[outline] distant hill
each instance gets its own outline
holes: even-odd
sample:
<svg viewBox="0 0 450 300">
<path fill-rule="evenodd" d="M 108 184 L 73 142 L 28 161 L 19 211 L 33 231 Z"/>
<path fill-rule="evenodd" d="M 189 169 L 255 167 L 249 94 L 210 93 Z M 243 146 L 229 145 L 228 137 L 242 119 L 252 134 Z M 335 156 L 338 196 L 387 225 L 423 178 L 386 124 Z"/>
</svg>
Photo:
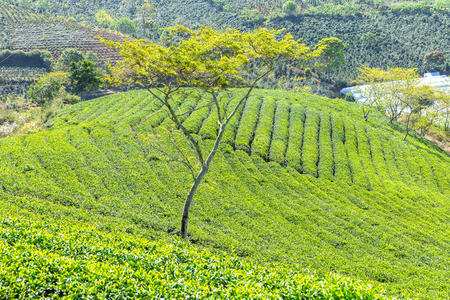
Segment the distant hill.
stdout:
<svg viewBox="0 0 450 300">
<path fill-rule="evenodd" d="M 228 128 L 221 148 L 195 199 L 190 222 L 190 239 L 198 245 L 231 253 L 277 268 L 292 266 L 307 267 L 322 274 L 338 272 L 388 290 L 386 295 L 425 298 L 445 298 L 449 288 L 447 267 L 449 243 L 447 237 L 450 181 L 448 175 L 450 155 L 414 137 L 402 142 L 402 132 L 388 126 L 384 116 L 375 113 L 368 123 L 363 121 L 357 104 L 309 95 L 271 90 L 258 90 L 240 111 Z M 165 133 L 162 128 L 168 121 L 159 104 L 142 90 L 109 96 L 71 106 L 60 113 L 47 131 L 0 140 L 0 208 L 12 205 L 36 218 L 71 220 L 60 226 L 64 233 L 71 228 L 70 222 L 92 222 L 96 224 L 87 234 L 83 228 L 76 243 L 90 242 L 96 230 L 122 230 L 147 236 L 160 236 L 178 229 L 182 204 L 190 182 L 189 172 L 177 164 L 167 162 L 151 145 L 151 133 Z M 202 108 L 184 117 L 184 125 L 193 132 L 200 143 L 211 144 L 214 133 L 210 125 L 216 122 L 215 111 Z M 65 245 L 42 247 L 49 244 L 36 236 L 36 243 L 49 254 L 72 256 L 74 247 Z M 196 107 L 201 108 L 207 99 L 192 99 L 182 102 L 182 111 Z M 18 238 L 17 243 L 10 246 L 12 255 L 21 251 L 22 240 L 33 242 L 35 238 Z M 109 256 L 122 257 L 121 252 L 95 240 L 99 247 L 108 247 Z M 88 245 L 86 255 L 78 259 L 88 263 L 93 255 Z M 49 238 L 61 235 L 50 227 L 46 231 Z M 119 262 L 133 260 L 133 268 L 140 263 L 127 256 Z M 168 139 L 163 146 L 170 150 L 171 145 Z M 225 107 L 233 103 L 224 98 Z"/>
<path fill-rule="evenodd" d="M 85 53 L 89 51 L 96 53 L 99 65 L 106 65 L 110 62 L 113 62 L 120 58 L 116 51 L 100 43 L 96 36 L 119 42 L 131 38 L 120 33 L 67 21 L 62 18 L 50 17 L 35 13 L 0 1 L 0 50 L 21 50 L 26 52 L 38 49 L 50 52 L 53 60 L 57 60 L 64 49 L 71 48 L 77 49 Z M 49 70 L 45 68 L 32 66 L 26 66 L 22 62 L 20 66 L 4 66 L 0 63 L 0 101 L 7 95 L 23 95 L 27 92 L 29 85 L 48 72 Z"/>
<path fill-rule="evenodd" d="M 4 49 L 28 51 L 35 49 L 48 50 L 53 54 L 54 58 L 58 58 L 63 49 L 70 48 L 75 48 L 84 52 L 91 51 L 97 53 L 99 60 L 103 63 L 115 60 L 119 58 L 118 54 L 113 50 L 100 43 L 96 38 L 97 35 L 106 39 L 117 41 L 123 41 L 128 38 L 121 34 L 103 29 L 86 26 L 52 17 L 48 17 L 33 13 L 27 10 L 18 8 L 0 1 L 0 50 Z"/>
<path fill-rule="evenodd" d="M 248 30 L 258 26 L 265 26 L 264 21 L 268 18 L 272 19 L 268 25 L 277 28 L 285 28 L 297 38 L 302 38 L 305 43 L 312 46 L 323 38 L 333 36 L 340 38 L 349 44 L 345 57 L 346 63 L 337 70 L 327 73 L 334 86 L 312 79 L 307 80 L 301 84 L 313 87 L 313 92 L 329 96 L 337 96 L 340 88 L 350 85 L 356 76 L 356 68 L 362 64 L 372 67 L 396 66 L 401 67 L 418 67 L 422 72 L 422 61 L 425 54 L 431 51 L 442 51 L 446 57 L 447 66 L 441 69 L 449 71 L 450 46 L 447 38 L 450 16 L 449 8 L 437 1 L 432 1 L 430 5 L 399 1 L 387 1 L 384 5 L 367 0 L 363 3 L 356 1 L 343 5 L 324 5 L 326 1 L 296 1 L 301 8 L 304 3 L 307 7 L 316 9 L 304 10 L 295 15 L 287 16 L 281 12 L 282 1 L 259 1 L 209 0 L 169 1 L 155 0 L 150 2 L 156 6 L 158 12 L 150 18 L 160 27 L 169 26 L 178 23 L 194 27 L 205 24 L 231 27 Z M 104 9 L 115 18 L 125 16 L 140 23 L 139 10 L 142 0 L 124 1 L 97 1 L 89 0 L 82 3 L 71 0 L 59 1 L 49 6 L 40 5 L 38 1 L 31 0 L 21 3 L 11 2 L 41 13 L 74 17 L 79 21 L 83 20 L 92 24 L 96 24 L 94 16 L 98 10 Z M 293 88 L 295 82 L 289 79 L 291 75 L 288 68 L 280 68 L 275 78 L 264 83 L 265 87 Z M 395 5 L 391 2 L 403 2 Z"/>
</svg>

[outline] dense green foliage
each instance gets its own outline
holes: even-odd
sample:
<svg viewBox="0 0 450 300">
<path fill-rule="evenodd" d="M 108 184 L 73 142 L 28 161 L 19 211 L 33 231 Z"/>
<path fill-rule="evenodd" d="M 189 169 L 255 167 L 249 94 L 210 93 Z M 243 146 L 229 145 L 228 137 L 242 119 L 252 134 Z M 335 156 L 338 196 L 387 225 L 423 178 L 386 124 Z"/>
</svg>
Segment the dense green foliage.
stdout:
<svg viewBox="0 0 450 300">
<path fill-rule="evenodd" d="M 3 3 L 5 2 L 0 0 L 0 50 L 4 49 L 30 51 L 37 49 L 44 49 L 49 51 L 54 57 L 58 57 L 64 49 L 71 48 L 77 49 L 85 53 L 88 51 L 96 52 L 103 63 L 117 59 L 117 53 L 109 49 L 99 42 L 95 37 L 98 35 L 107 39 L 118 41 L 122 41 L 126 38 L 121 34 L 101 29 L 98 29 L 54 17 L 48 17 L 41 15 L 35 14 L 26 9 L 20 9 L 15 6 Z"/>
<path fill-rule="evenodd" d="M 77 221 L 69 217 L 64 220 L 42 219 L 38 215 L 18 210 L 16 206 L 0 200 L 0 297 L 4 299 L 23 298 L 88 298 L 92 297 L 108 299 L 137 298 L 184 298 L 188 297 L 201 298 L 231 298 L 284 297 L 291 298 L 314 297 L 318 299 L 376 299 L 382 297 L 370 288 L 340 276 L 332 274 L 325 277 L 319 277 L 300 270 L 274 269 L 264 268 L 228 255 L 214 255 L 210 252 L 196 248 L 175 239 L 151 240 L 141 234 L 137 234 L 132 227 L 122 230 L 110 220 L 95 221 L 90 223 Z M 68 212 L 61 208 L 60 213 Z M 51 207 L 55 212 L 58 207 Z"/>
<path fill-rule="evenodd" d="M 190 239 L 205 246 L 225 250 L 278 267 L 286 263 L 315 269 L 324 274 L 333 271 L 366 281 L 380 284 L 392 295 L 445 298 L 448 290 L 448 241 L 445 237 L 448 203 L 449 180 L 447 173 L 450 160 L 447 154 L 415 138 L 401 142 L 402 133 L 388 126 L 381 115 L 376 114 L 367 122 L 361 121 L 359 105 L 319 97 L 276 91 L 258 90 L 231 122 L 221 148 L 192 209 Z M 14 205 L 35 214 L 45 214 L 45 218 L 72 218 L 87 222 L 109 220 L 119 223 L 122 230 L 135 230 L 146 235 L 159 235 L 177 229 L 184 195 L 190 184 L 189 172 L 177 164 L 165 161 L 151 145 L 152 134 L 160 132 L 167 121 L 167 116 L 146 92 L 137 91 L 77 104 L 61 112 L 48 131 L 0 140 L 0 197 L 4 212 Z M 186 116 L 184 121 L 201 143 L 210 144 L 208 124 L 214 121 L 215 114 L 203 109 Z M 110 235 L 95 231 L 99 236 L 88 243 L 112 253 L 123 253 L 108 245 Z M 73 247 L 55 246 L 55 250 L 40 250 L 34 273 L 48 258 L 41 253 L 57 252 L 56 260 L 62 251 L 75 251 L 77 243 Z M 75 227 L 66 234 L 61 243 L 44 241 L 57 233 L 47 233 L 35 242 L 39 245 L 60 245 L 81 228 Z M 29 248 L 10 245 L 4 252 L 21 257 Z M 133 263 L 134 267 L 157 258 L 150 253 Z M 193 100 L 181 104 L 183 109 L 202 106 L 201 101 Z M 31 236 L 34 226 L 43 227 L 42 232 L 54 232 L 53 226 L 29 225 Z M 3 231 L 20 230 L 24 225 L 9 225 Z M 103 275 L 115 281 L 119 290 L 122 281 L 113 275 Z M 22 233 L 12 233 L 9 237 L 27 235 L 25 228 Z M 202 265 L 202 260 L 193 252 L 193 260 Z M 188 292 L 196 286 L 186 282 Z M 154 251 L 168 251 L 163 245 Z M 29 245 L 35 238 L 24 239 Z M 58 270 L 63 264 L 52 264 Z M 104 255 L 94 249 L 95 255 Z M 107 242 L 100 242 L 104 235 Z"/>
<path fill-rule="evenodd" d="M 41 13 L 71 17 L 99 26 L 95 16 L 101 10 L 112 16 L 110 27 L 122 17 L 130 19 L 138 29 L 138 35 L 157 39 L 161 32 L 160 28 L 178 23 L 191 27 L 214 24 L 220 27 L 224 26 L 246 30 L 261 26 L 268 16 L 272 17 L 269 26 L 276 28 L 285 28 L 297 38 L 302 38 L 307 45 L 314 45 L 323 38 L 336 37 L 349 44 L 345 51 L 345 64 L 334 70 L 326 70 L 327 78 L 331 80 L 332 86 L 320 80 L 312 79 L 302 84 L 312 86 L 315 93 L 337 96 L 339 89 L 351 83 L 357 76 L 356 68 L 362 64 L 372 67 L 396 66 L 401 67 L 419 67 L 421 72 L 429 69 L 423 62 L 424 55 L 433 51 L 442 51 L 446 60 L 450 57 L 447 34 L 449 11 L 445 4 L 447 0 L 412 3 L 405 3 L 389 8 L 388 3 L 365 1 L 370 9 L 363 9 L 361 5 L 338 0 L 334 4 L 321 1 L 311 1 L 307 3 L 308 9 L 300 14 L 287 16 L 281 12 L 284 1 L 259 1 L 255 4 L 252 0 L 246 1 L 229 0 L 225 1 L 199 0 L 191 1 L 188 6 L 182 0 L 170 1 L 152 1 L 158 11 L 147 16 L 142 11 L 142 0 L 124 1 L 98 1 L 88 0 L 80 2 L 71 0 L 59 1 L 51 5 L 43 5 L 41 1 L 31 0 L 13 1 L 15 5 Z M 289 79 L 292 71 L 287 66 L 280 66 L 276 78 L 265 82 L 264 87 L 275 87 L 279 81 L 285 82 L 283 88 L 292 88 L 296 83 Z M 47 24 L 47 30 L 41 25 L 25 29 L 26 33 L 44 30 L 62 32 L 58 26 Z M 127 22 L 131 34 L 135 34 L 132 23 Z M 12 30 L 13 35 L 23 35 L 22 30 Z M 75 30 L 72 35 L 81 39 Z M 18 46 L 14 39 L 12 46 Z M 8 12 L 8 17 L 16 12 Z M 73 40 L 72 47 L 76 46 Z"/>
<path fill-rule="evenodd" d="M 51 55 L 49 51 L 41 50 L 35 50 L 27 52 L 21 51 L 2 50 L 0 53 L 0 67 L 19 67 L 40 68 L 44 68 L 50 71 L 51 67 L 52 59 Z"/>
<path fill-rule="evenodd" d="M 80 93 L 93 90 L 99 87 L 102 82 L 101 77 L 100 71 L 96 68 L 94 62 L 93 62 L 85 58 L 77 62 L 71 62 L 70 67 L 70 74 L 69 78 L 71 87 L 71 91 L 76 94 L 80 94 Z"/>
</svg>

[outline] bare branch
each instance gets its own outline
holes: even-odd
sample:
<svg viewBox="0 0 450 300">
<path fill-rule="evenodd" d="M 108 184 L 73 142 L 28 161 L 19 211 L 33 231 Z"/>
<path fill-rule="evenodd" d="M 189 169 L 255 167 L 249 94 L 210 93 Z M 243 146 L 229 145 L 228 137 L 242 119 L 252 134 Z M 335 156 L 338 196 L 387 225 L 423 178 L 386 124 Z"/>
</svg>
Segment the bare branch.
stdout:
<svg viewBox="0 0 450 300">
<path fill-rule="evenodd" d="M 218 118 L 218 122 L 219 126 L 221 126 L 223 122 L 222 119 L 222 117 L 220 105 L 219 101 L 218 101 L 216 93 L 213 91 L 212 93 L 211 91 L 212 98 L 217 110 Z"/>
<path fill-rule="evenodd" d="M 165 93 L 164 92 L 165 97 L 164 99 L 155 94 L 149 87 L 146 87 L 147 91 L 161 102 L 167 109 L 170 115 L 170 117 L 175 124 L 178 130 L 179 129 L 180 129 L 190 142 L 196 152 L 198 158 L 201 164 L 203 164 L 204 160 L 200 145 L 198 143 L 191 134 L 182 124 L 174 110 L 171 104 L 169 103 L 170 95 L 173 92 L 170 90 Z"/>
<path fill-rule="evenodd" d="M 164 130 L 167 132 L 171 139 L 172 144 L 179 154 L 180 154 L 181 158 L 177 158 L 172 155 L 166 151 L 160 142 L 149 142 L 149 143 L 155 151 L 159 152 L 162 156 L 164 156 L 166 161 L 169 162 L 179 163 L 185 166 L 189 171 L 192 178 L 195 179 L 195 169 L 191 162 L 180 148 L 172 131 L 167 129 L 167 128 L 162 127 L 160 128 Z"/>
<path fill-rule="evenodd" d="M 178 117 L 188 114 L 190 114 L 201 109 L 208 107 L 208 105 L 202 105 L 204 106 L 197 107 L 185 112 L 178 114 L 177 115 Z"/>
<path fill-rule="evenodd" d="M 224 123 L 224 124 L 228 124 L 228 123 L 236 113 L 240 106 L 244 101 L 248 99 L 251 93 L 255 87 L 258 81 L 260 80 L 269 74 L 272 70 L 272 68 L 269 68 L 268 70 L 255 79 L 251 85 L 250 86 L 247 92 L 239 101 L 236 105 L 233 110 L 230 114 L 226 119 Z"/>
</svg>

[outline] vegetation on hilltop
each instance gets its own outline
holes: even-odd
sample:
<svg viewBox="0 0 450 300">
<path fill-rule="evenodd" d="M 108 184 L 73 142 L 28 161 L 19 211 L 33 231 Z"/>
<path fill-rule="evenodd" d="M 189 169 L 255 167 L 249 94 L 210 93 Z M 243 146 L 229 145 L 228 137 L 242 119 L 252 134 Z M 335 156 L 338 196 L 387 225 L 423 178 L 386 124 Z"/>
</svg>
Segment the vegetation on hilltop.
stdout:
<svg viewBox="0 0 450 300">
<path fill-rule="evenodd" d="M 78 23 L 56 18 L 32 13 L 27 9 L 20 9 L 13 5 L 5 4 L 4 1 L 0 1 L 0 30 L 3 34 L 0 39 L 0 49 L 31 51 L 37 49 L 50 51 L 54 58 L 58 58 L 63 50 L 69 48 L 75 48 L 85 53 L 89 51 L 97 53 L 100 60 L 104 63 L 109 61 L 113 61 L 118 58 L 117 53 L 109 49 L 99 42 L 96 36 L 100 36 L 115 41 L 125 41 L 127 37 L 118 33 L 83 25 Z"/>
<path fill-rule="evenodd" d="M 377 282 L 386 288 L 389 294 L 425 298 L 443 298 L 448 291 L 447 254 L 448 242 L 445 238 L 449 183 L 447 172 L 450 158 L 447 154 L 415 138 L 402 142 L 402 133 L 390 127 L 383 116 L 376 113 L 366 122 L 361 119 L 358 105 L 319 97 L 279 91 L 258 90 L 231 122 L 206 181 L 197 192 L 197 200 L 191 210 L 190 240 L 205 246 L 229 251 L 275 266 L 294 263 L 326 273 L 333 271 L 369 282 Z M 188 171 L 175 162 L 169 162 L 151 146 L 152 135 L 164 132 L 161 126 L 169 122 L 159 103 L 144 91 L 135 91 L 77 104 L 63 111 L 53 123 L 52 130 L 0 140 L 0 198 L 32 212 L 63 217 L 73 210 L 83 211 L 88 215 L 111 218 L 145 233 L 174 231 L 179 227 L 180 207 L 191 182 Z M 201 144 L 211 145 L 214 134 L 208 124 L 213 124 L 217 118 L 206 107 L 184 116 L 184 124 Z M 203 100 L 194 98 L 182 104 L 183 110 L 204 105 Z M 171 137 L 166 135 L 165 149 L 171 149 Z M 186 149 L 191 148 L 175 133 L 180 145 Z"/>
<path fill-rule="evenodd" d="M 276 29 L 285 28 L 297 38 L 302 38 L 307 45 L 315 45 L 320 40 L 327 37 L 336 37 L 349 44 L 345 51 L 344 63 L 339 68 L 327 71 L 325 75 L 331 80 L 312 77 L 299 85 L 310 85 L 314 93 L 338 97 L 340 88 L 352 84 L 357 76 L 357 68 L 362 64 L 372 67 L 383 67 L 392 66 L 413 68 L 418 67 L 420 72 L 430 70 L 423 60 L 426 54 L 435 51 L 441 51 L 446 61 L 436 69 L 442 72 L 448 72 L 448 61 L 449 54 L 445 28 L 448 27 L 449 12 L 444 5 L 439 5 L 433 10 L 420 1 L 419 9 L 385 9 L 376 5 L 369 9 L 354 9 L 333 12 L 333 6 L 326 6 L 321 10 L 298 14 L 271 16 L 270 26 Z M 109 1 L 60 1 L 49 6 L 42 6 L 39 2 L 27 1 L 14 1 L 15 5 L 38 12 L 75 18 L 79 22 L 84 20 L 94 25 L 102 26 L 102 22 L 98 23 L 95 16 L 99 11 L 103 11 L 111 17 L 111 25 L 106 26 L 113 28 L 113 23 L 123 17 L 128 18 L 136 28 L 138 36 L 146 36 L 156 40 L 163 32 L 160 28 L 178 23 L 190 27 L 215 24 L 219 27 L 230 27 L 246 31 L 261 26 L 269 15 L 267 13 L 251 12 L 246 15 L 241 15 L 236 7 L 252 5 L 250 1 L 219 1 L 199 0 L 191 1 L 188 6 L 185 2 L 175 1 L 147 1 L 146 4 L 153 4 L 156 8 L 156 12 L 142 12 L 143 0 L 113 2 Z M 290 67 L 280 66 L 276 76 L 265 81 L 264 87 L 294 88 L 300 84 L 292 80 Z M 310 7 L 319 7 L 324 3 L 318 1 L 310 3 Z M 227 3 L 232 9 L 220 9 L 219 3 Z M 259 2 L 263 5 L 271 5 L 274 1 Z M 441 3 L 434 0 L 434 4 Z"/>
</svg>

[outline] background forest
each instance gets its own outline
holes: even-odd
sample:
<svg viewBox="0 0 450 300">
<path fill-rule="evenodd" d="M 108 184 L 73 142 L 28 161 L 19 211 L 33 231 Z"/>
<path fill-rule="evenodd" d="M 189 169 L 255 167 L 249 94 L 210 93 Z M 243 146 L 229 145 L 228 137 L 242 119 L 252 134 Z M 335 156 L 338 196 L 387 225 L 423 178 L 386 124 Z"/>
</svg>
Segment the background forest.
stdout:
<svg viewBox="0 0 450 300">
<path fill-rule="evenodd" d="M 306 44 L 313 45 L 323 38 L 332 36 L 342 39 L 347 45 L 344 63 L 337 67 L 326 71 L 321 78 L 310 78 L 300 83 L 291 81 L 291 68 L 284 66 L 279 69 L 276 77 L 265 82 L 264 87 L 292 88 L 307 85 L 311 87 L 313 92 L 329 96 L 339 96 L 338 91 L 345 86 L 352 85 L 357 73 L 357 68 L 362 64 L 372 67 L 385 67 L 389 66 L 416 67 L 422 72 L 426 71 L 423 64 L 424 55 L 432 51 L 442 51 L 447 60 L 438 71 L 449 72 L 449 50 L 447 37 L 449 22 L 449 0 L 408 2 L 384 1 L 257 1 L 251 0 L 241 1 L 219 0 L 164 1 L 130 0 L 103 1 L 85 0 L 76 2 L 67 0 L 55 3 L 39 0 L 23 0 L 15 1 L 7 0 L 11 3 L 47 15 L 69 17 L 69 20 L 108 28 L 138 37 L 159 39 L 164 32 L 162 28 L 176 23 L 195 28 L 204 24 L 249 30 L 262 25 L 269 19 L 268 26 L 276 28 L 285 28 L 297 38 L 302 38 Z M 292 4 L 291 8 L 285 7 L 288 2 Z"/>
</svg>

